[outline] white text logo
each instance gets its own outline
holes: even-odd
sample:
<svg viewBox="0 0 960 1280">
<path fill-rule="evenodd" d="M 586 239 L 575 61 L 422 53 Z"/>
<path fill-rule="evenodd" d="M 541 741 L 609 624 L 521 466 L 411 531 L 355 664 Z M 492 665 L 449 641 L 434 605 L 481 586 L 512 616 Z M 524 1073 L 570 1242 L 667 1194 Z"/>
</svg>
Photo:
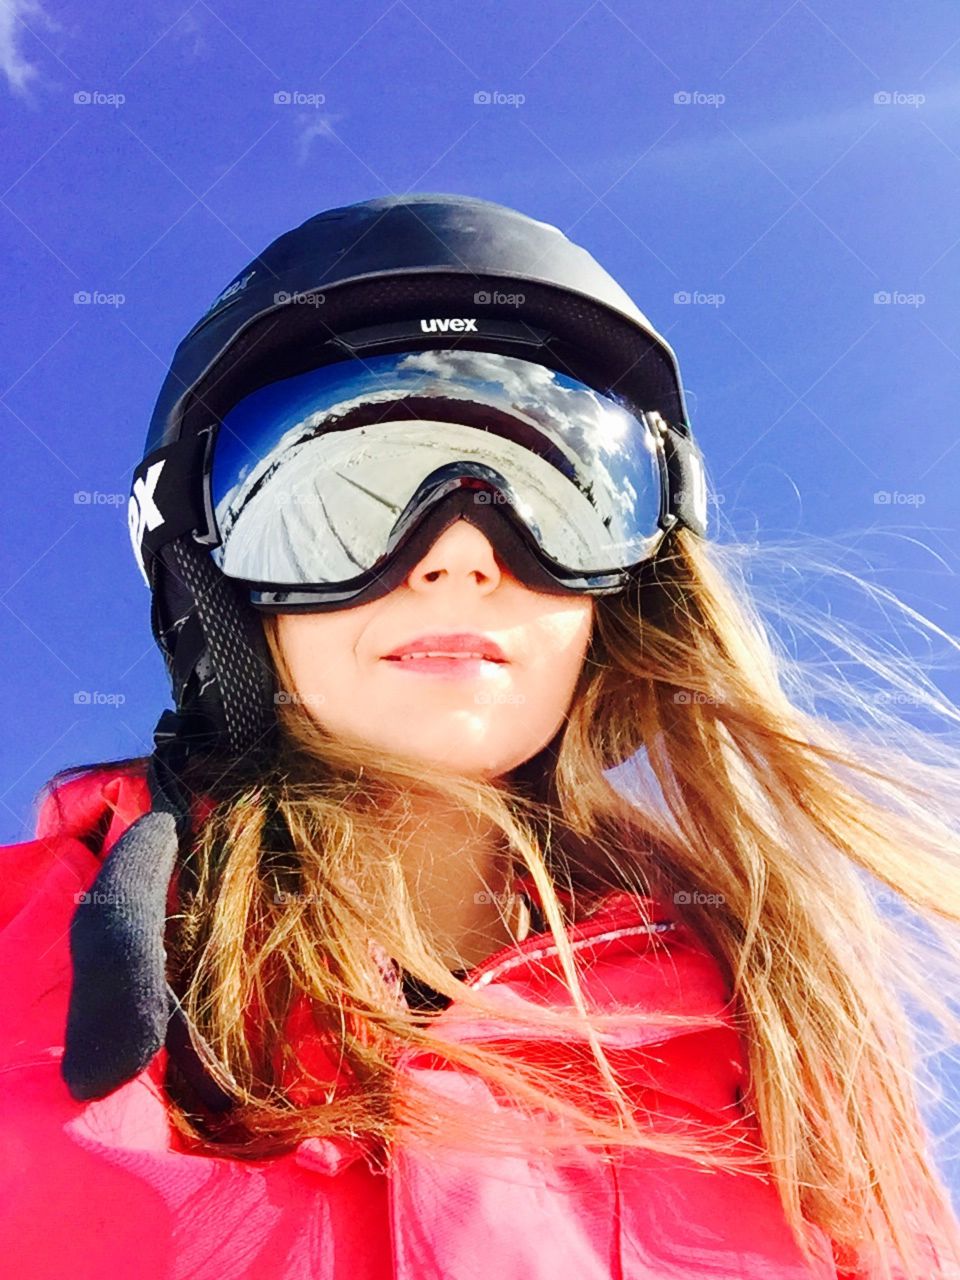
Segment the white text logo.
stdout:
<svg viewBox="0 0 960 1280">
<path fill-rule="evenodd" d="M 212 311 L 221 304 L 244 289 L 255 274 L 255 268 L 229 285 L 214 301 L 207 310 Z"/>
<path fill-rule="evenodd" d="M 128 525 L 133 551 L 145 583 L 150 586 L 144 567 L 142 549 L 142 540 L 145 531 L 151 531 L 163 524 L 163 517 L 154 499 L 154 495 L 160 474 L 165 464 L 165 459 L 151 465 L 144 476 L 135 480 L 132 493 L 128 505 Z"/>
<path fill-rule="evenodd" d="M 439 318 L 437 319 L 421 319 L 421 330 L 426 333 L 465 332 L 476 332 L 476 318 L 457 318 L 451 319 Z"/>
</svg>

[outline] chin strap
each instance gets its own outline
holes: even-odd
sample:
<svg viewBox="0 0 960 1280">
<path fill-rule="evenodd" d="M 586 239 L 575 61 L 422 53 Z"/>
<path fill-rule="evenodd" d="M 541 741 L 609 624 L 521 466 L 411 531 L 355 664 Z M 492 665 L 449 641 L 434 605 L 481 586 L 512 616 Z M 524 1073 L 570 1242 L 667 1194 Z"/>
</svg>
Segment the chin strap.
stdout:
<svg viewBox="0 0 960 1280">
<path fill-rule="evenodd" d="M 70 949 L 73 972 L 61 1073 L 74 1099 L 102 1098 L 143 1071 L 165 1043 L 188 1082 L 212 1109 L 224 1110 L 231 1102 L 207 1076 L 180 1005 L 167 980 L 165 941 L 168 895 L 181 842 L 190 830 L 190 805 L 178 780 L 191 748 L 210 750 L 219 731 L 201 715 L 166 710 L 157 722 L 147 776 L 153 806 L 126 830 L 105 859 L 93 885 L 80 902 L 71 922 Z M 218 572 L 206 552 L 189 537 L 179 537 L 166 548 L 186 605 L 192 600 L 208 654 L 208 675 L 194 695 L 203 711 L 203 698 L 220 698 L 222 729 L 231 759 L 268 748 L 276 720 L 272 702 L 272 675 L 260 624 L 243 602 L 238 588 Z M 183 670 L 174 688 L 178 704 L 187 687 Z M 201 652 L 193 636 L 193 658 Z M 190 622 L 188 611 L 179 625 Z"/>
</svg>

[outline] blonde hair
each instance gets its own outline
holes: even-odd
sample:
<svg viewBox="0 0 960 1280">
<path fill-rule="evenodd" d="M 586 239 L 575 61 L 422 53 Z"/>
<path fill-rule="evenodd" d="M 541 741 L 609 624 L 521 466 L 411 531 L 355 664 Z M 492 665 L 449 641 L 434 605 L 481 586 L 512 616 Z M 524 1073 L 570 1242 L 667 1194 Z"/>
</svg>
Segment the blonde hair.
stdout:
<svg viewBox="0 0 960 1280">
<path fill-rule="evenodd" d="M 172 1072 L 171 1105 L 179 1130 L 204 1149 L 251 1159 L 281 1152 L 307 1136 L 345 1134 L 364 1141 L 375 1159 L 400 1137 L 480 1146 L 538 1142 L 553 1150 L 586 1139 L 600 1147 L 663 1151 L 774 1180 L 796 1241 L 806 1251 L 808 1222 L 827 1232 L 841 1265 L 903 1266 L 909 1275 L 929 1274 L 928 1239 L 960 1261 L 960 1232 L 935 1165 L 918 1100 L 921 1089 L 937 1097 L 927 1060 L 936 1047 L 960 1041 L 960 1024 L 947 999 L 960 971 L 960 849 L 956 829 L 960 749 L 949 737 L 958 717 L 912 662 L 883 653 L 830 619 L 777 607 L 797 635 L 815 639 L 819 656 L 802 663 L 763 617 L 745 566 L 750 549 L 702 542 L 681 530 L 674 532 L 633 593 L 597 598 L 591 649 L 550 766 L 485 783 L 386 754 L 377 758 L 328 734 L 295 696 L 279 697 L 280 745 L 266 764 L 196 765 L 188 781 L 214 805 L 180 865 L 181 909 L 171 947 L 171 972 L 190 1021 L 213 1051 L 212 1072 L 237 1103 L 225 1120 L 206 1114 Z M 596 1086 L 574 1098 L 561 1073 L 531 1066 L 492 1045 L 459 1043 L 430 1034 L 432 1016 L 399 1003 L 383 979 L 376 948 L 469 1011 L 488 1009 L 485 992 L 461 984 L 441 961 L 435 939 L 419 926 L 402 868 L 401 826 L 385 820 L 414 789 L 446 799 L 494 825 L 507 856 L 535 879 L 571 995 L 572 1009 L 525 1009 L 526 1018 L 575 1029 L 596 1072 Z M 730 982 L 751 1073 L 745 1104 L 760 1126 L 762 1152 L 705 1125 L 659 1127 L 638 1114 L 599 1039 L 614 1023 L 586 1010 L 557 885 L 588 906 L 611 887 L 668 898 L 707 945 Z M 350 1083 L 316 1105 L 295 1106 L 285 1094 L 277 1062 L 290 1062 L 286 1017 L 303 997 Z M 494 1112 L 467 1116 L 438 1091 L 398 1084 L 400 1056 L 419 1048 L 486 1081 L 512 1102 L 508 1123 Z M 279 688 L 294 693 L 271 618 L 263 620 Z M 885 691 L 854 685 L 827 646 L 885 682 Z M 896 710 L 906 701 L 941 719 L 944 733 L 924 732 Z M 878 603 L 936 631 L 887 593 L 844 573 Z M 634 757 L 641 768 L 612 782 L 609 771 Z M 653 1010 L 624 1012 L 625 1021 L 666 1018 Z"/>
</svg>

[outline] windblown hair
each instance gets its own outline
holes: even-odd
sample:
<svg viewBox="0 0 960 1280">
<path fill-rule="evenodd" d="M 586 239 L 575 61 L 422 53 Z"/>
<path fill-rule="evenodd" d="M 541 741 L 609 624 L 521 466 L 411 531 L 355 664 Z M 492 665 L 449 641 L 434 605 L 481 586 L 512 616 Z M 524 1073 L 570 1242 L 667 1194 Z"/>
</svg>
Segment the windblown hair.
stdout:
<svg viewBox="0 0 960 1280">
<path fill-rule="evenodd" d="M 555 750 L 500 780 L 479 781 L 337 740 L 297 696 L 270 617 L 263 620 L 278 685 L 279 745 L 266 766 L 198 760 L 186 781 L 213 806 L 180 859 L 181 908 L 170 944 L 171 978 L 192 1024 L 212 1051 L 211 1070 L 237 1103 L 225 1120 L 206 1114 L 173 1075 L 171 1111 L 181 1132 L 205 1150 L 250 1159 L 281 1152 L 307 1136 L 350 1135 L 382 1153 L 403 1134 L 433 1142 L 562 1145 L 587 1139 L 602 1148 L 647 1148 L 774 1179 L 798 1245 L 807 1249 L 806 1222 L 826 1232 L 842 1268 L 902 1266 L 908 1276 L 932 1275 L 925 1242 L 935 1240 L 941 1262 L 960 1261 L 960 1231 L 931 1154 L 932 1138 L 919 1103 L 940 1098 L 927 1060 L 960 1041 L 960 1019 L 949 998 L 960 975 L 960 747 L 953 736 L 959 717 L 913 660 L 885 652 L 828 616 L 774 607 L 795 640 L 814 641 L 817 656 L 801 661 L 765 617 L 744 565 L 752 548 L 708 543 L 677 530 L 630 594 L 597 598 L 590 651 Z M 673 902 L 715 955 L 729 981 L 751 1071 L 746 1103 L 762 1134 L 762 1152 L 717 1130 L 659 1127 L 637 1113 L 599 1039 L 614 1023 L 586 1010 L 557 885 L 585 910 L 613 887 Z M 597 1074 L 588 1096 L 572 1096 L 561 1074 L 519 1063 L 507 1045 L 455 1043 L 431 1034 L 432 1015 L 398 1002 L 382 971 L 384 954 L 467 1010 L 489 1009 L 484 992 L 461 983 L 442 960 L 437 940 L 418 924 L 402 860 L 405 799 L 416 792 L 459 806 L 495 831 L 507 866 L 526 868 L 537 884 L 571 994 L 572 1008 L 524 1011 L 580 1037 Z M 348 1083 L 309 1107 L 292 1104 L 280 1070 L 291 1065 L 286 1023 L 295 1000 L 305 998 Z M 441 1091 L 398 1084 L 398 1056 L 421 1050 L 486 1081 L 514 1104 L 508 1127 L 446 1103 Z M 956 649 L 956 642 L 880 588 L 847 573 L 847 580 Z M 904 705 L 939 719 L 943 733 L 911 724 Z M 623 1018 L 666 1021 L 656 1010 Z"/>
</svg>

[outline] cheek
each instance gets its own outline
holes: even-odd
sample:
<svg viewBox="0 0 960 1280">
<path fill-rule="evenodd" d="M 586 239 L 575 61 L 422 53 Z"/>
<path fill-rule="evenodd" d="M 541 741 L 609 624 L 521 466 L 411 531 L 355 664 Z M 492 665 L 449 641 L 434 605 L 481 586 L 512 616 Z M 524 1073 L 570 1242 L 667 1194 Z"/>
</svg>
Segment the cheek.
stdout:
<svg viewBox="0 0 960 1280">
<path fill-rule="evenodd" d="M 536 637 L 525 672 L 531 687 L 531 694 L 543 708 L 544 716 L 561 715 L 566 711 L 576 687 L 590 643 L 593 618 L 592 601 L 586 604 L 552 613 L 549 617 L 541 619 L 536 629 Z"/>
<path fill-rule="evenodd" d="M 535 624 L 538 644 L 538 654 L 542 656 L 545 662 L 567 673 L 579 666 L 589 645 L 593 624 L 593 609 L 592 600 L 588 598 L 558 609 L 551 610 L 538 617 Z"/>
<path fill-rule="evenodd" d="M 338 690 L 343 690 L 356 673 L 352 628 L 345 624 L 349 619 L 326 617 L 322 615 L 281 615 L 276 636 L 289 674 L 287 682 L 293 686 L 288 693 L 309 697 L 320 706 Z"/>
</svg>

